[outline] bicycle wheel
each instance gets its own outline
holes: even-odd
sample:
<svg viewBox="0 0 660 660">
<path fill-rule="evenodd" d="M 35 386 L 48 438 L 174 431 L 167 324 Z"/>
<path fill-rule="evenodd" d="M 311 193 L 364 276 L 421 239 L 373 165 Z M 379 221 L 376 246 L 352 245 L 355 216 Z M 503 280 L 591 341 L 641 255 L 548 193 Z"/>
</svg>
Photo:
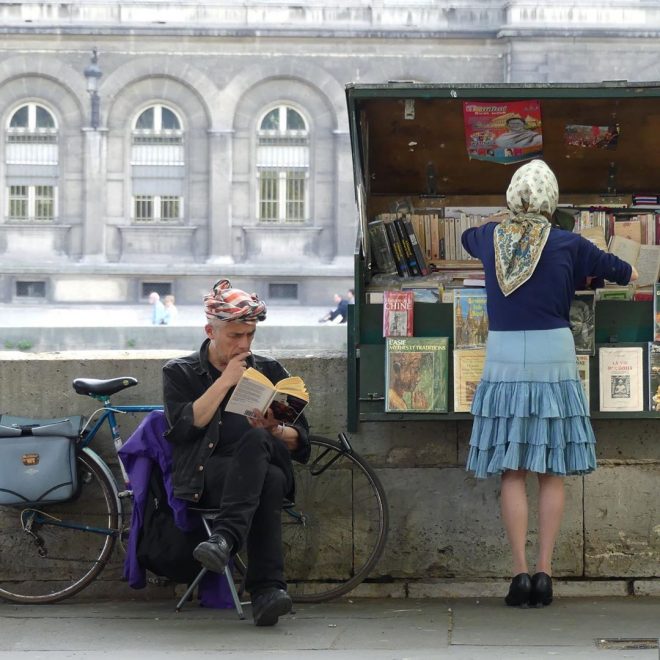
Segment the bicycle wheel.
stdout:
<svg viewBox="0 0 660 660">
<path fill-rule="evenodd" d="M 311 437 L 311 460 L 305 465 L 296 465 L 296 505 L 283 511 L 283 544 L 285 549 L 288 589 L 293 599 L 298 602 L 322 602 L 348 593 L 366 578 L 382 554 L 388 530 L 389 516 L 385 494 L 377 475 L 360 456 L 345 449 L 340 442 L 318 437 Z"/>
<path fill-rule="evenodd" d="M 118 534 L 119 514 L 114 485 L 96 461 L 85 453 L 80 453 L 77 458 L 79 493 L 75 499 L 61 503 L 37 506 L 0 506 L 0 597 L 15 603 L 27 604 L 56 602 L 76 594 L 90 584 L 102 570 L 110 557 Z"/>
</svg>

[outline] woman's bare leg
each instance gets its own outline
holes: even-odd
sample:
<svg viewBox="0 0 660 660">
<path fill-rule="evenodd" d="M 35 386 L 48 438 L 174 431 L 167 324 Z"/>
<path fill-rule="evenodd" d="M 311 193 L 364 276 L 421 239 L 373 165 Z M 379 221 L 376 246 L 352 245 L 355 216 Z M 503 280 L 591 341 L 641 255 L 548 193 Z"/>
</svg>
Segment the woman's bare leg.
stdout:
<svg viewBox="0 0 660 660">
<path fill-rule="evenodd" d="M 501 480 L 501 512 L 509 543 L 511 549 L 513 565 L 513 576 L 528 572 L 528 568 L 525 551 L 528 525 L 528 506 L 526 488 L 526 480 L 527 472 L 523 470 L 511 470 L 503 472 Z"/>
<path fill-rule="evenodd" d="M 539 484 L 539 546 L 536 572 L 543 572 L 552 575 L 552 558 L 555 544 L 559 531 L 563 514 L 565 498 L 563 477 L 554 475 L 538 474 Z"/>
</svg>

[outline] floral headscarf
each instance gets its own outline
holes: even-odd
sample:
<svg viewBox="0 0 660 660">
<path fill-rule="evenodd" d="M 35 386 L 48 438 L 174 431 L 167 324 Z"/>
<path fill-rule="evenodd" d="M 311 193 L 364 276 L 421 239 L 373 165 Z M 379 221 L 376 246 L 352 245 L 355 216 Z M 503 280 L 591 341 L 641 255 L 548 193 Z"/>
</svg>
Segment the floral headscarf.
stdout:
<svg viewBox="0 0 660 660">
<path fill-rule="evenodd" d="M 215 283 L 210 293 L 204 297 L 205 314 L 208 320 L 217 319 L 228 321 L 255 322 L 265 320 L 267 311 L 265 303 L 259 299 L 255 293 L 251 294 L 239 289 L 232 288 L 230 281 L 226 279 L 222 279 Z"/>
<path fill-rule="evenodd" d="M 496 272 L 499 286 L 505 296 L 509 295 L 527 281 L 533 274 L 538 263 L 550 233 L 551 225 L 546 216 L 551 216 L 557 207 L 559 193 L 556 177 L 550 168 L 543 161 L 536 159 L 519 168 L 514 174 L 507 190 L 507 205 L 514 215 L 500 224 L 495 230 L 494 237 Z"/>
</svg>

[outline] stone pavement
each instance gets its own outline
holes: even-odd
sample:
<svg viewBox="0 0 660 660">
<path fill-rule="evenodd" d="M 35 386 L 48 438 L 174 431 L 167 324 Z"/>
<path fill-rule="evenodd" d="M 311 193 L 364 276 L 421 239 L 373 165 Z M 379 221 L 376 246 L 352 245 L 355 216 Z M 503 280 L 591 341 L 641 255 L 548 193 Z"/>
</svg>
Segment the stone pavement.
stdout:
<svg viewBox="0 0 660 660">
<path fill-rule="evenodd" d="M 274 628 L 255 628 L 247 608 L 247 619 L 240 622 L 233 610 L 209 610 L 190 605 L 177 615 L 173 601 L 88 602 L 73 600 L 46 606 L 17 606 L 0 602 L 0 660 L 19 658 L 52 660 L 85 658 L 100 659 L 121 658 L 147 660 L 166 657 L 187 660 L 221 657 L 236 660 L 286 659 L 337 660 L 428 660 L 442 658 L 462 660 L 507 660 L 513 658 L 619 659 L 657 660 L 660 631 L 660 598 L 560 598 L 545 609 L 508 609 L 500 599 L 403 600 L 349 599 L 317 605 L 299 605 Z"/>
</svg>

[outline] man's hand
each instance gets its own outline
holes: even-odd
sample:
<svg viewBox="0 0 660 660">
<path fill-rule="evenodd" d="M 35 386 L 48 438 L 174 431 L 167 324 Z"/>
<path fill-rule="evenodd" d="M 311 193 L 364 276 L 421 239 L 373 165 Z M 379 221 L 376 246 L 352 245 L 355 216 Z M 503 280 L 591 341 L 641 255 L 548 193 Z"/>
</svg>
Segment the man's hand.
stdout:
<svg viewBox="0 0 660 660">
<path fill-rule="evenodd" d="M 252 353 L 248 351 L 235 356 L 228 362 L 219 379 L 218 380 L 222 381 L 222 386 L 228 389 L 236 385 L 247 368 L 247 359 Z"/>
<path fill-rule="evenodd" d="M 235 356 L 230 360 L 222 371 L 221 376 L 215 380 L 202 396 L 193 402 L 193 424 L 198 428 L 203 428 L 209 424 L 221 403 L 231 388 L 237 384 L 247 367 L 247 359 L 251 353 L 248 351 Z"/>
<path fill-rule="evenodd" d="M 264 428 L 272 433 L 275 428 L 280 424 L 280 421 L 275 418 L 271 410 L 267 408 L 265 416 L 258 409 L 254 409 L 253 412 L 254 417 L 248 418 L 250 425 L 254 428 Z"/>
</svg>

